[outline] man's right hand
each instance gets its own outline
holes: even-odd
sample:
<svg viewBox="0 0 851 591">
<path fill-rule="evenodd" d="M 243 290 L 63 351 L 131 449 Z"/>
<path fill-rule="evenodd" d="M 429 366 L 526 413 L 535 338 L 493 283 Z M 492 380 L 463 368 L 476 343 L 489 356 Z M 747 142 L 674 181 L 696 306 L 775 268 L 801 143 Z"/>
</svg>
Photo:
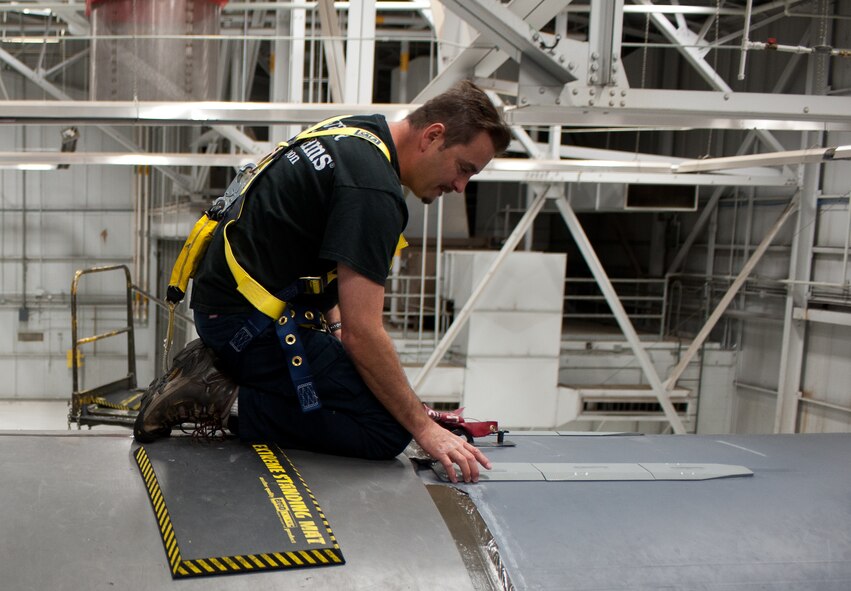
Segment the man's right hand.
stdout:
<svg viewBox="0 0 851 591">
<path fill-rule="evenodd" d="M 423 450 L 442 464 L 453 482 L 458 482 L 453 463 L 458 465 L 465 482 L 478 482 L 480 464 L 490 470 L 490 463 L 481 451 L 437 424 L 427 414 L 422 403 L 411 388 L 400 362 L 393 343 L 383 326 L 384 285 L 376 283 L 340 262 L 338 268 L 340 322 L 343 322 L 342 343 L 364 381 L 376 397 L 403 427 L 411 433 Z"/>
<path fill-rule="evenodd" d="M 460 469 L 465 482 L 477 482 L 479 478 L 479 464 L 487 469 L 491 469 L 491 463 L 482 451 L 466 441 L 464 437 L 456 435 L 435 423 L 430 421 L 421 433 L 415 434 L 414 438 L 424 451 L 443 465 L 450 479 L 454 483 L 458 481 L 453 464 L 457 464 Z"/>
</svg>

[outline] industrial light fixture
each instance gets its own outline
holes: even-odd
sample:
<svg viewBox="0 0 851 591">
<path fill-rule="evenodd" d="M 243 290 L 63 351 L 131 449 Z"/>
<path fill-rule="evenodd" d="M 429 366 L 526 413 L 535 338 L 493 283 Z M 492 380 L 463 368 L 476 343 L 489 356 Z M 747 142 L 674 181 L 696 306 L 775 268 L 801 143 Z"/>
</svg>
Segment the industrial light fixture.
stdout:
<svg viewBox="0 0 851 591">
<path fill-rule="evenodd" d="M 58 44 L 60 40 L 56 37 L 40 36 L 9 36 L 7 37 L 0 37 L 0 43 L 27 44 L 36 44 L 40 45 L 45 44 Z"/>
<path fill-rule="evenodd" d="M 79 138 L 79 130 L 75 126 L 62 129 L 61 134 L 61 152 L 75 152 L 76 150 L 77 142 Z M 58 169 L 65 169 L 69 168 L 69 164 L 63 163 L 57 166 Z"/>
<path fill-rule="evenodd" d="M 57 167 L 54 165 L 49 164 L 29 163 L 23 163 L 19 164 L 6 166 L 0 166 L 0 169 L 7 169 L 27 171 L 46 171 L 55 170 Z"/>
</svg>

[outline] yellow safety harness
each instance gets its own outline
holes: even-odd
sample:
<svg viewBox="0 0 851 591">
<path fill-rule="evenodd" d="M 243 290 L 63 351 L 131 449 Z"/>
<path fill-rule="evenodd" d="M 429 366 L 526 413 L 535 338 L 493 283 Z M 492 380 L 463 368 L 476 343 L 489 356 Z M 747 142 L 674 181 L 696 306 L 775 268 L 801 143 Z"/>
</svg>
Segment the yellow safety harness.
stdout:
<svg viewBox="0 0 851 591">
<path fill-rule="evenodd" d="M 195 224 L 180 252 L 173 267 L 168 286 L 166 298 L 169 308 L 169 317 L 167 333 L 164 345 L 164 371 L 168 370 L 168 356 L 173 336 L 174 309 L 184 298 L 189 281 L 194 275 L 217 228 L 234 205 L 239 201 L 239 210 L 236 216 L 223 225 L 224 250 L 228 267 L 237 285 L 237 289 L 251 304 L 254 308 L 270 319 L 279 321 L 284 318 L 290 297 L 302 293 L 321 294 L 327 285 L 336 279 L 336 268 L 321 276 L 299 278 L 296 283 L 275 295 L 270 292 L 247 272 L 237 260 L 227 235 L 227 230 L 241 215 L 248 189 L 269 164 L 275 161 L 288 149 L 309 139 L 328 136 L 344 136 L 355 137 L 371 142 L 390 162 L 391 156 L 386 145 L 378 136 L 367 130 L 352 126 L 323 128 L 349 116 L 343 115 L 322 121 L 299 134 L 289 141 L 280 143 L 256 165 L 250 164 L 242 167 L 224 195 L 216 200 Z M 401 234 L 396 251 L 396 255 L 408 244 Z M 312 316 L 306 320 L 312 321 L 314 315 L 308 312 Z M 293 311 L 291 318 L 296 319 Z"/>
</svg>

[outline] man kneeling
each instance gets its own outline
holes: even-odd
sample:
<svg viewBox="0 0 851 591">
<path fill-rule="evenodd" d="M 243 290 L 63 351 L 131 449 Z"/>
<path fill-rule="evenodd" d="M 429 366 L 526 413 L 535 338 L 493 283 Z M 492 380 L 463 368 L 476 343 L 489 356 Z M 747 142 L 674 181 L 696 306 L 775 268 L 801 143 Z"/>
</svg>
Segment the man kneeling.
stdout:
<svg viewBox="0 0 851 591">
<path fill-rule="evenodd" d="M 469 180 L 509 145 L 510 132 L 485 94 L 473 84 L 465 81 L 422 105 L 402 121 L 388 123 L 381 115 L 337 117 L 317 125 L 299 136 L 253 176 L 232 219 L 219 225 L 194 280 L 192 302 L 198 334 L 214 356 L 216 366 L 234 382 L 212 372 L 212 357 L 203 363 L 190 363 L 175 376 L 153 385 L 143 402 L 134 434 L 140 442 L 167 435 L 173 426 L 189 419 L 228 421 L 243 440 L 275 442 L 284 447 L 374 459 L 395 458 L 413 438 L 453 476 L 456 463 L 467 481 L 477 481 L 480 466 L 491 467 L 480 450 L 431 421 L 409 384 L 383 323 L 384 285 L 408 215 L 402 185 L 427 204 L 448 192 L 463 192 Z"/>
</svg>

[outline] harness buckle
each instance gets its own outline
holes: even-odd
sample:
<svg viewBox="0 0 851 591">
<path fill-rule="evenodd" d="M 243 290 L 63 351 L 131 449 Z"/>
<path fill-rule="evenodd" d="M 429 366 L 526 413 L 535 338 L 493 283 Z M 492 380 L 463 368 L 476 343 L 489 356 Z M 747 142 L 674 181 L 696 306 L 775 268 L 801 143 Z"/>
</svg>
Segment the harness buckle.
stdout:
<svg viewBox="0 0 851 591">
<path fill-rule="evenodd" d="M 299 278 L 299 282 L 301 283 L 302 293 L 314 295 L 323 294 L 326 284 L 324 277 L 308 276 Z"/>
<path fill-rule="evenodd" d="M 217 198 L 206 212 L 209 218 L 216 221 L 221 221 L 234 203 L 240 196 L 244 188 L 248 181 L 253 175 L 257 167 L 252 163 L 247 163 L 241 167 L 223 195 Z"/>
</svg>

